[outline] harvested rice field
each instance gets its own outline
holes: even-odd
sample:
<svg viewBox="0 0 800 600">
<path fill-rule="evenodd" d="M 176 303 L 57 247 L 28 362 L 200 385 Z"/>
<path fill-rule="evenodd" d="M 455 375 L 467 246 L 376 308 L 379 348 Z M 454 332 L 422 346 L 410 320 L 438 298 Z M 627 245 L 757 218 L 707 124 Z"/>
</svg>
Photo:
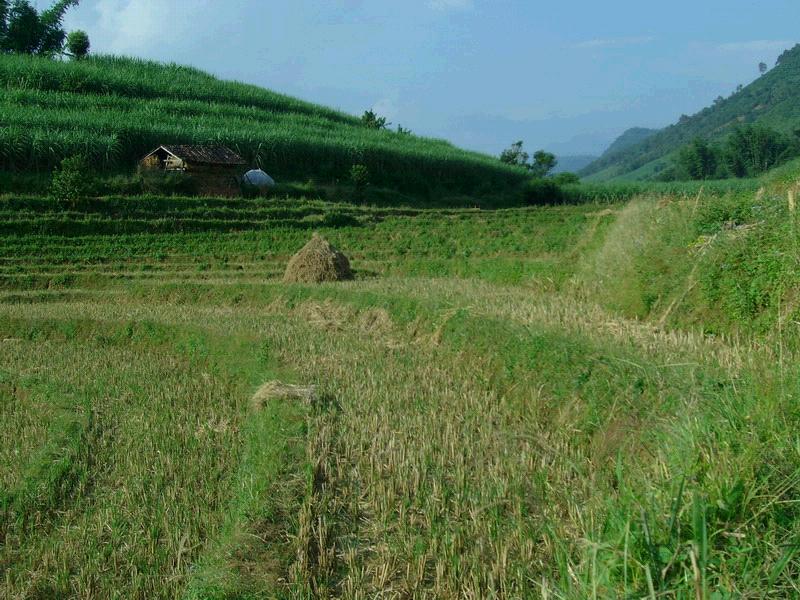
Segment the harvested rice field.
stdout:
<svg viewBox="0 0 800 600">
<path fill-rule="evenodd" d="M 800 596 L 800 422 L 798 372 L 797 234 L 780 192 L 761 199 L 756 215 L 752 193 L 718 196 L 643 196 L 626 203 L 499 210 L 382 209 L 308 201 L 128 198 L 87 201 L 68 208 L 34 198 L 0 198 L 0 424 L 0 597 L 165 599 L 368 598 L 788 598 Z M 348 257 L 355 280 L 315 284 L 284 283 L 286 264 L 317 230 Z"/>
</svg>

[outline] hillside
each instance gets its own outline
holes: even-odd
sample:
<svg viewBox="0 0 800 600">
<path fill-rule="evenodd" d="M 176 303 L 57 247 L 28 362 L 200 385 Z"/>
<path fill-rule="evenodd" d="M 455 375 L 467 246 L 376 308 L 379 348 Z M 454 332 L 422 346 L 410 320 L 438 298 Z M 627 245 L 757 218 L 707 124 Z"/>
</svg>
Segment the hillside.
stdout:
<svg viewBox="0 0 800 600">
<path fill-rule="evenodd" d="M 800 104 L 797 100 L 797 90 L 800 83 L 800 44 L 782 55 L 778 65 L 760 78 L 741 90 L 692 116 L 682 117 L 679 122 L 655 133 L 636 143 L 608 152 L 581 172 L 584 177 L 597 180 L 619 178 L 647 178 L 656 173 L 664 159 L 695 138 L 700 137 L 711 140 L 718 140 L 728 135 L 737 124 L 759 123 L 784 132 L 790 132 L 800 126 Z"/>
<path fill-rule="evenodd" d="M 658 130 L 638 127 L 634 127 L 627 130 L 617 138 L 601 156 L 600 159 L 620 153 L 640 143 L 658 132 Z"/>
<path fill-rule="evenodd" d="M 462 150 L 445 141 L 365 128 L 355 117 L 246 84 L 222 81 L 193 68 L 117 57 L 96 57 L 82 61 L 62 62 L 20 55 L 1 55 L 0 60 L 0 114 L 4 126 L 0 132 L 0 169 L 11 171 L 50 171 L 62 158 L 79 153 L 87 155 L 96 167 L 108 172 L 132 172 L 138 159 L 152 148 L 165 143 L 223 143 L 238 151 L 249 163 L 259 163 L 279 181 L 308 181 L 332 182 L 346 180 L 353 164 L 366 164 L 373 185 L 414 192 L 438 189 L 454 192 L 495 191 L 517 185 L 526 175 L 502 164 L 493 157 Z"/>
</svg>

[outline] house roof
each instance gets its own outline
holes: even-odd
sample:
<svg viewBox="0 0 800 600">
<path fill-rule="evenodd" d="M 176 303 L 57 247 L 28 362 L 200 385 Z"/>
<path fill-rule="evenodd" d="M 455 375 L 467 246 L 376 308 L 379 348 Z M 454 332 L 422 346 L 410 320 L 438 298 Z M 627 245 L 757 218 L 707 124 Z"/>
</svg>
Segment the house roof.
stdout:
<svg viewBox="0 0 800 600">
<path fill-rule="evenodd" d="M 187 162 L 204 165 L 218 165 L 235 166 L 247 164 L 238 154 L 228 148 L 223 146 L 199 145 L 163 145 L 158 148 L 147 155 L 147 157 L 162 149 L 175 157 Z"/>
</svg>

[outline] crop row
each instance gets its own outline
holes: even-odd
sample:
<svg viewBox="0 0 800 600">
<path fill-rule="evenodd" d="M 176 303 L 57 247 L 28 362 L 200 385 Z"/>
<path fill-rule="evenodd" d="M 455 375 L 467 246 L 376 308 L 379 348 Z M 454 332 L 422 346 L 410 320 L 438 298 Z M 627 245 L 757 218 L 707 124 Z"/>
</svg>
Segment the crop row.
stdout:
<svg viewBox="0 0 800 600">
<path fill-rule="evenodd" d="M 356 124 L 356 119 L 349 115 L 255 86 L 236 82 L 223 81 L 194 68 L 183 66 L 122 57 L 96 56 L 84 61 L 60 62 L 23 55 L 4 55 L 0 64 L 0 86 L 8 88 L 32 89 L 105 95 L 112 94 L 143 99 L 164 98 L 191 99 L 209 102 L 222 101 L 226 103 L 246 107 L 256 107 L 269 110 L 320 116 L 333 121 Z"/>
</svg>

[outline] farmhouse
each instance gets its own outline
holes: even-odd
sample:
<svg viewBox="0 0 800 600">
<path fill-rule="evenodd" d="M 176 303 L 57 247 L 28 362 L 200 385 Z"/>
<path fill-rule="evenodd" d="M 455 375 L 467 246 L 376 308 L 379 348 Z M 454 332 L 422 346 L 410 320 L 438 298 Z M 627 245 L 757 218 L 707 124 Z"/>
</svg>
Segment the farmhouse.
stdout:
<svg viewBox="0 0 800 600">
<path fill-rule="evenodd" d="M 162 145 L 145 156 L 139 163 L 140 170 L 154 172 L 180 172 L 188 174 L 196 184 L 199 192 L 206 195 L 234 196 L 240 192 L 239 182 L 246 163 L 238 154 L 223 146 L 175 145 Z"/>
</svg>

